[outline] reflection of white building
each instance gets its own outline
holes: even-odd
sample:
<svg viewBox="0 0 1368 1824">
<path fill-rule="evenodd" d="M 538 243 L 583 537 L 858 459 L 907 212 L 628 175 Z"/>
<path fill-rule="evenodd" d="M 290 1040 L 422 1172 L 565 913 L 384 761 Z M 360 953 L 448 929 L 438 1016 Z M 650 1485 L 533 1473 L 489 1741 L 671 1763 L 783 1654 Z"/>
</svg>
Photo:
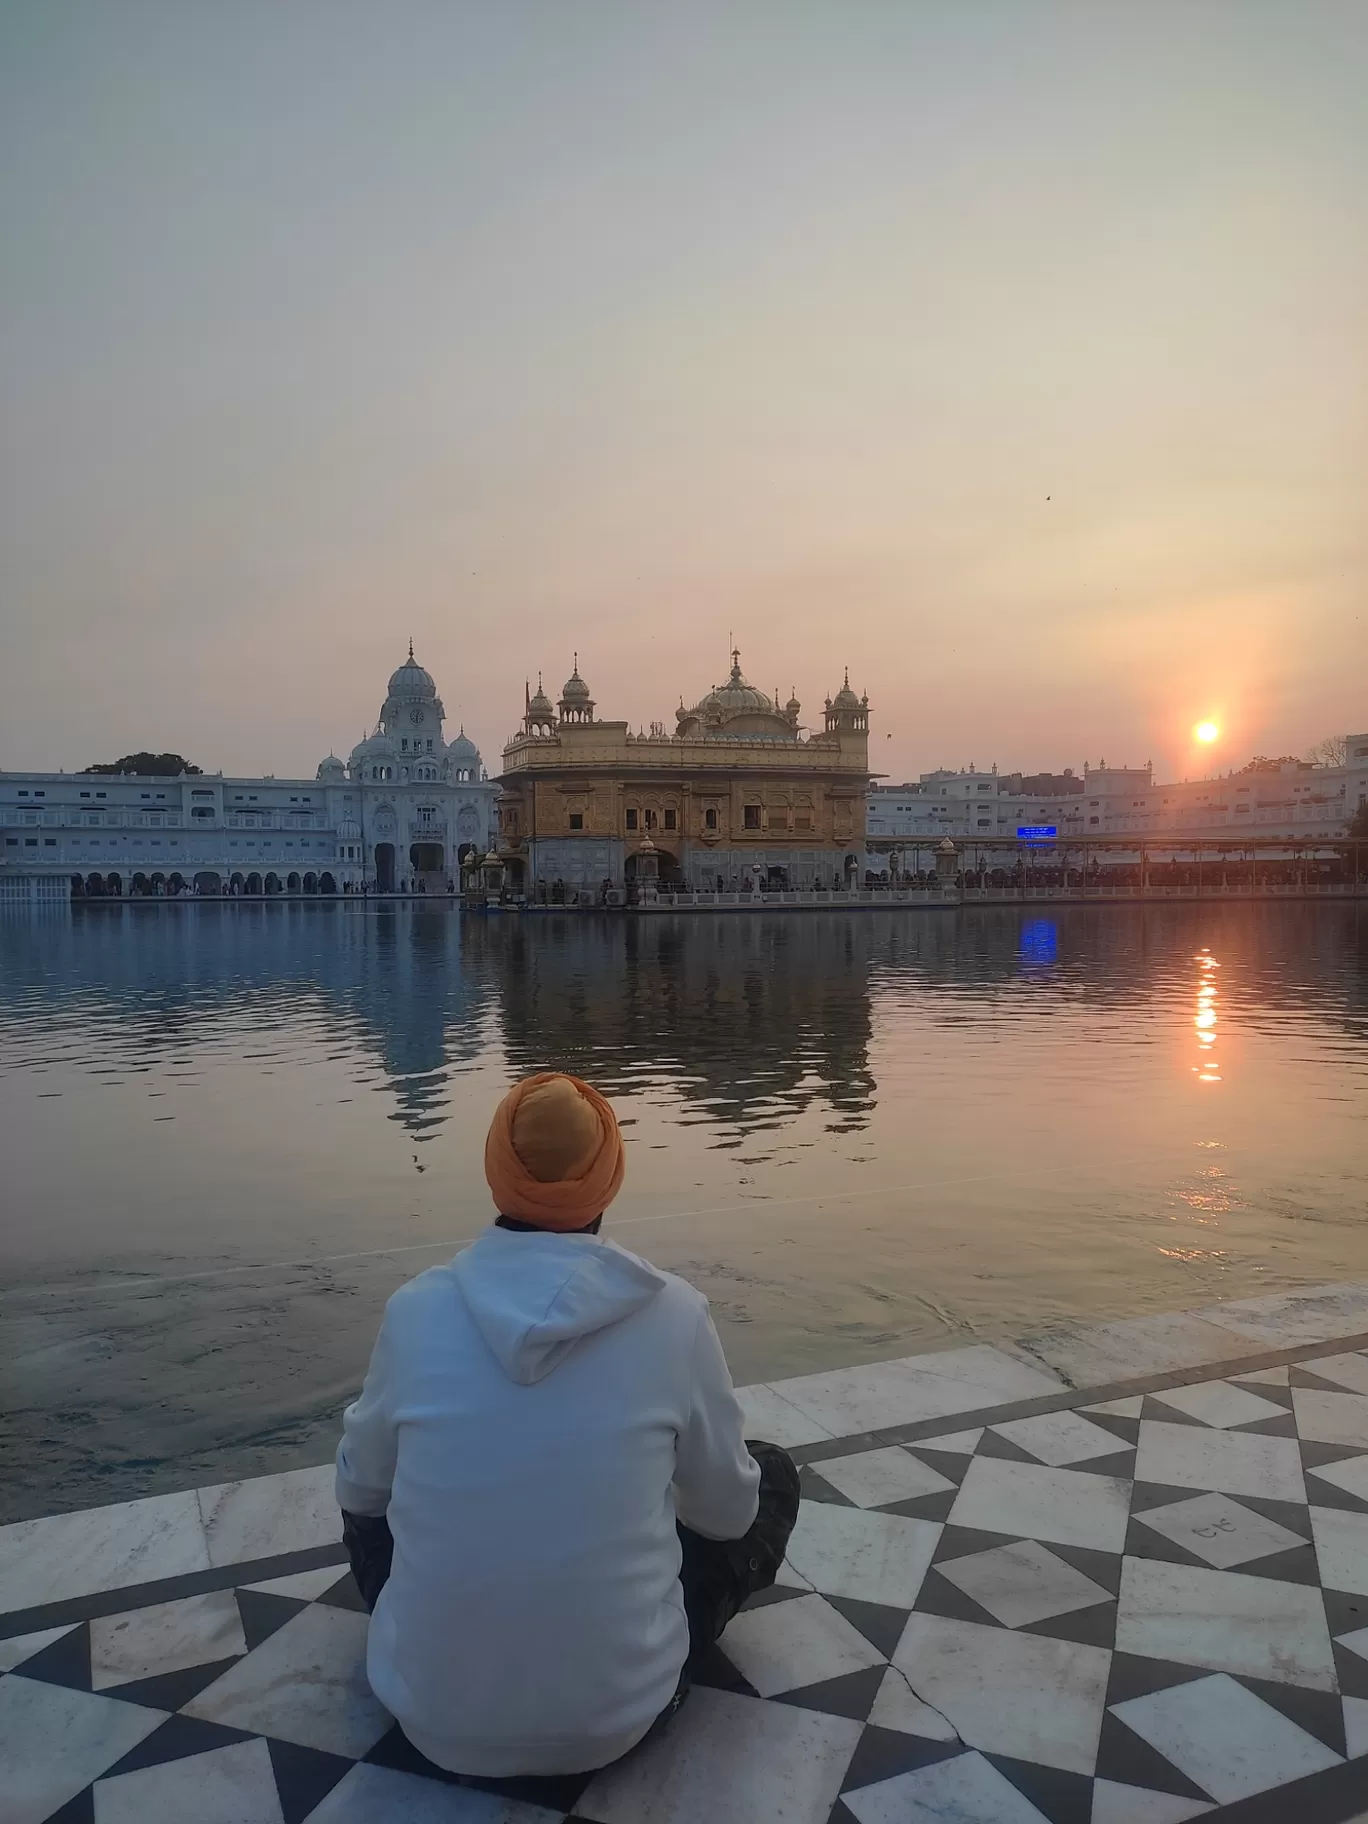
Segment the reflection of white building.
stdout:
<svg viewBox="0 0 1368 1824">
<path fill-rule="evenodd" d="M 444 736 L 444 710 L 431 675 L 418 664 L 410 654 L 391 678 L 376 730 L 343 761 L 330 754 L 312 780 L 186 775 L 173 778 L 122 775 L 0 772 L 0 899 L 63 898 L 78 890 L 83 894 L 345 892 L 361 890 L 442 892 L 457 877 L 463 852 L 484 852 L 493 844 L 496 788 L 486 777 L 479 752 L 463 731 L 448 743 Z"/>
</svg>

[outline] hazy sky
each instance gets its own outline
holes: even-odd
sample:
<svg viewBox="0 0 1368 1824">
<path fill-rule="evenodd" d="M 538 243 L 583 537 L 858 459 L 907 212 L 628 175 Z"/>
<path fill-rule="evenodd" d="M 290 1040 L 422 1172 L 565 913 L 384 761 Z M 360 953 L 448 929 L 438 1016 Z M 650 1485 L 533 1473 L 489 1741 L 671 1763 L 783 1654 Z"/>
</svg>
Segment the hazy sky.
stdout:
<svg viewBox="0 0 1368 1824">
<path fill-rule="evenodd" d="M 729 631 L 754 682 L 797 692 L 815 715 L 845 666 L 872 698 L 874 764 L 899 779 L 939 764 L 1080 765 L 1087 758 L 1196 771 L 1188 730 L 1209 714 L 1227 729 L 1217 759 L 1302 749 L 1323 733 L 1368 727 L 1368 1 L 828 1 L 368 0 L 0 0 L 0 766 L 78 766 L 137 747 L 178 748 L 211 770 L 309 772 L 331 746 L 344 754 L 371 722 L 409 636 L 493 767 L 539 666 L 558 690 L 576 648 L 604 715 L 665 719 L 725 674 Z"/>
</svg>

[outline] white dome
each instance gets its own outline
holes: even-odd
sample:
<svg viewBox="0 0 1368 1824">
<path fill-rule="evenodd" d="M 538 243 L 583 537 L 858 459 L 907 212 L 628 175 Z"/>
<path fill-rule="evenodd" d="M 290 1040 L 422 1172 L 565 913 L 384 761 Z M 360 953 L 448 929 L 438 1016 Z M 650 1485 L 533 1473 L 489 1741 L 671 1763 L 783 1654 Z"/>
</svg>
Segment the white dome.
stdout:
<svg viewBox="0 0 1368 1824">
<path fill-rule="evenodd" d="M 389 697 L 410 701 L 433 701 L 436 696 L 436 685 L 431 675 L 414 658 L 411 642 L 408 659 L 390 676 L 388 689 Z"/>
<path fill-rule="evenodd" d="M 355 820 L 350 817 L 345 817 L 339 824 L 337 833 L 340 839 L 346 841 L 355 841 L 360 839 L 362 833 L 360 827 Z"/>
<path fill-rule="evenodd" d="M 330 753 L 318 766 L 316 773 L 316 779 L 321 782 L 335 782 L 345 778 L 347 764 L 334 754 Z"/>
<path fill-rule="evenodd" d="M 446 751 L 447 757 L 456 764 L 478 766 L 481 758 L 478 748 L 465 734 L 463 728 L 456 738 L 447 744 Z"/>
<path fill-rule="evenodd" d="M 357 745 L 352 751 L 348 762 L 352 767 L 364 761 L 391 760 L 396 757 L 397 750 L 393 739 L 381 731 L 377 731 Z"/>
</svg>

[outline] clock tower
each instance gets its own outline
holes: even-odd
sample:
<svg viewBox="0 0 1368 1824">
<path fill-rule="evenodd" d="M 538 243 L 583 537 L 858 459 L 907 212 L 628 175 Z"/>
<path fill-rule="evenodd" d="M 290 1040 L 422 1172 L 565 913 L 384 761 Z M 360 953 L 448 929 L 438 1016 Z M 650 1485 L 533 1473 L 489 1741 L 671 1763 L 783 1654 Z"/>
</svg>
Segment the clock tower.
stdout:
<svg viewBox="0 0 1368 1824">
<path fill-rule="evenodd" d="M 394 744 L 402 764 L 418 756 L 432 756 L 439 763 L 444 750 L 443 728 L 444 708 L 431 675 L 415 660 L 411 641 L 407 659 L 390 678 L 387 695 L 380 714 L 381 728 Z"/>
</svg>

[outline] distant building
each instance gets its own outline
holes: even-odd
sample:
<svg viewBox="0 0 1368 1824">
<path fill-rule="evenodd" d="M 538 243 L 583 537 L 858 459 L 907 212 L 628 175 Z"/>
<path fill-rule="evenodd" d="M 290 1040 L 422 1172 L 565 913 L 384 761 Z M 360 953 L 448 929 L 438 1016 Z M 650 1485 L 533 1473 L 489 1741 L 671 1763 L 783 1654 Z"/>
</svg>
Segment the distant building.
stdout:
<svg viewBox="0 0 1368 1824">
<path fill-rule="evenodd" d="M 409 658 L 391 676 L 376 730 L 344 760 L 329 754 L 311 780 L 193 774 L 174 778 L 122 775 L 0 772 L 0 898 L 11 900 L 142 894 L 267 895 L 282 892 L 337 893 L 362 889 L 440 892 L 457 874 L 462 852 L 485 852 L 494 840 L 494 793 L 478 751 L 462 732 L 448 743 L 443 736 L 444 710 L 432 678 L 415 660 L 410 646 Z"/>
<path fill-rule="evenodd" d="M 916 784 L 871 786 L 867 799 L 867 831 L 882 852 L 894 841 L 916 843 L 943 839 L 1015 841 L 1019 830 L 1057 830 L 1059 837 L 1106 837 L 1180 843 L 1192 840 L 1237 841 L 1243 837 L 1320 844 L 1343 836 L 1353 815 L 1368 799 L 1368 735 L 1347 736 L 1345 764 L 1329 767 L 1300 760 L 1253 761 L 1241 771 L 1201 780 L 1155 784 L 1149 762 L 1142 767 L 1086 766 L 1081 777 L 1068 770 L 1062 775 L 940 770 L 922 775 Z M 881 853 L 870 865 L 884 865 Z"/>
<path fill-rule="evenodd" d="M 863 864 L 870 706 L 845 683 L 825 704 L 821 731 L 804 734 L 795 695 L 783 705 L 745 680 L 736 650 L 729 677 L 690 708 L 681 702 L 673 735 L 656 723 L 649 734 L 633 734 L 625 721 L 602 720 L 577 664 L 554 707 L 540 686 L 527 696 L 522 727 L 504 749 L 499 802 L 500 852 L 515 888 L 563 887 L 597 893 L 605 881 L 616 888 L 636 878 L 644 852 L 662 884 L 741 887 L 758 883 L 807 887 L 852 877 Z"/>
</svg>

